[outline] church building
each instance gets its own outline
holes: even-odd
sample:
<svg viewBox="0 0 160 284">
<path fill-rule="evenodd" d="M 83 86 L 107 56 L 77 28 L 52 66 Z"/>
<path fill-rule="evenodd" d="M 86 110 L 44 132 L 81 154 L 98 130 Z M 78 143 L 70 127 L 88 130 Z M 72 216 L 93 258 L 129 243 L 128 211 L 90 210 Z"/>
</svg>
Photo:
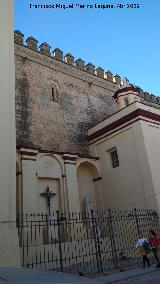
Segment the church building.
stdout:
<svg viewBox="0 0 160 284">
<path fill-rule="evenodd" d="M 107 208 L 127 208 L 160 209 L 160 177 L 159 173 L 160 165 L 159 143 L 160 139 L 160 98 L 143 91 L 138 87 L 129 83 L 127 79 L 122 79 L 119 75 L 114 75 L 109 71 L 105 72 L 101 67 L 96 68 L 91 62 L 87 64 L 80 58 L 76 60 L 70 53 L 64 55 L 60 49 L 56 48 L 51 53 L 51 47 L 45 42 L 38 46 L 38 41 L 34 37 L 29 37 L 24 45 L 24 35 L 19 31 L 15 31 L 15 68 L 16 90 L 16 133 L 17 149 L 16 178 L 17 182 L 16 195 L 16 202 L 17 216 L 23 213 L 57 211 L 74 212 L 85 211 L 88 205 L 95 210 L 101 210 Z M 53 197 L 48 208 L 45 197 L 49 196 Z"/>
</svg>

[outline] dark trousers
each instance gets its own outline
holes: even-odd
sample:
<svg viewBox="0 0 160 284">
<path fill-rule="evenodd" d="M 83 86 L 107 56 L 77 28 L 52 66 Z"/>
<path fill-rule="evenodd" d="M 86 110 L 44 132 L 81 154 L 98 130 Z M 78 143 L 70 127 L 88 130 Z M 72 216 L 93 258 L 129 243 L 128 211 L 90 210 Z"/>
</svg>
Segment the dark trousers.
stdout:
<svg viewBox="0 0 160 284">
<path fill-rule="evenodd" d="M 152 251 L 157 262 L 157 264 L 160 264 L 160 262 L 158 256 L 158 248 L 152 248 Z"/>
<path fill-rule="evenodd" d="M 148 257 L 146 256 L 148 255 L 143 255 L 143 264 L 145 268 L 145 265 L 146 261 L 148 265 L 150 264 L 149 261 Z"/>
</svg>

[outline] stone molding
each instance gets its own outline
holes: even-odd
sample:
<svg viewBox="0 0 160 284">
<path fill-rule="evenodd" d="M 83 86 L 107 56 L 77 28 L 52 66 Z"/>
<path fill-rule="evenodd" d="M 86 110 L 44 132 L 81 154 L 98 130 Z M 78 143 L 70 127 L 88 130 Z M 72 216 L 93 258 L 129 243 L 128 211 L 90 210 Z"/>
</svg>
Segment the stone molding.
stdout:
<svg viewBox="0 0 160 284">
<path fill-rule="evenodd" d="M 116 132 L 117 131 L 121 130 L 131 124 L 137 121 L 142 120 L 147 121 L 145 122 L 150 122 L 154 123 L 158 122 L 159 125 L 160 121 L 160 115 L 138 108 L 132 112 L 124 116 L 119 119 L 100 129 L 94 133 L 88 136 L 88 141 L 92 144 L 96 142 L 102 138 L 102 139 L 109 135 L 110 135 Z M 151 121 L 146 120 L 146 119 L 150 119 Z"/>
</svg>

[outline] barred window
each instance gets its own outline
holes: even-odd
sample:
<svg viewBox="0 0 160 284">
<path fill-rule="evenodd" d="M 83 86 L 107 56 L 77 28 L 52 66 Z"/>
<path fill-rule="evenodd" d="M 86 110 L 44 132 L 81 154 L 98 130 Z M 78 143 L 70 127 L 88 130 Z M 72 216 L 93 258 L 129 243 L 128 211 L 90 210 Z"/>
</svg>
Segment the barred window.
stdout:
<svg viewBox="0 0 160 284">
<path fill-rule="evenodd" d="M 114 149 L 114 150 L 110 152 L 111 161 L 112 167 L 113 168 L 119 167 L 119 161 L 118 154 L 116 149 Z"/>
</svg>

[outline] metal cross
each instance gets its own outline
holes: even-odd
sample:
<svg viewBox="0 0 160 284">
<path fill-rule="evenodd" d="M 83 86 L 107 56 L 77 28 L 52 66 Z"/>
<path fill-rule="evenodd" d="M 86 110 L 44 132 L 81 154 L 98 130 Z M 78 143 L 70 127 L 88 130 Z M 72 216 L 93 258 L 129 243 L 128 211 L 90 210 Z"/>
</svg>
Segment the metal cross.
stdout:
<svg viewBox="0 0 160 284">
<path fill-rule="evenodd" d="M 45 197 L 47 200 L 47 204 L 49 211 L 49 215 L 50 213 L 50 202 L 51 198 L 53 198 L 56 194 L 49 190 L 49 186 L 47 184 L 46 191 L 46 192 L 40 194 L 40 196 Z"/>
</svg>

